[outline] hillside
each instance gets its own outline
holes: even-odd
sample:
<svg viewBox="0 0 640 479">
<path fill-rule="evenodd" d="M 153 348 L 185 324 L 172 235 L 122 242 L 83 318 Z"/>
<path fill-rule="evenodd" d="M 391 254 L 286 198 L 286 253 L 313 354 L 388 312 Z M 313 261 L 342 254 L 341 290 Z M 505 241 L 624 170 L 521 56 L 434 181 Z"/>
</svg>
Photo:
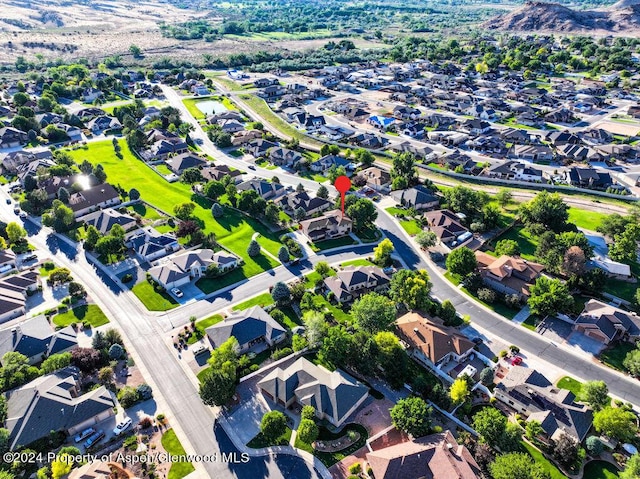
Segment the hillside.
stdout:
<svg viewBox="0 0 640 479">
<path fill-rule="evenodd" d="M 640 32 L 640 0 L 622 0 L 607 9 L 578 11 L 555 3 L 536 2 L 528 2 L 522 7 L 489 20 L 482 25 L 486 28 L 497 30 L 525 32 L 583 32 L 608 34 L 621 32 L 625 34 Z"/>
</svg>

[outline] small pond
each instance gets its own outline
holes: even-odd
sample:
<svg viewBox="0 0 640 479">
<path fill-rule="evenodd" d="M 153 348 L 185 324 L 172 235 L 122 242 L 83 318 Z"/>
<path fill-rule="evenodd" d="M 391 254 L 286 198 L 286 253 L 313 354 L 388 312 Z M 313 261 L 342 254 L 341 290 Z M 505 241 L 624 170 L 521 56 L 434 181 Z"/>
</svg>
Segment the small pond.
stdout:
<svg viewBox="0 0 640 479">
<path fill-rule="evenodd" d="M 208 100 L 206 101 L 199 102 L 194 105 L 200 110 L 200 111 L 206 115 L 219 114 L 228 111 L 228 109 L 222 102 L 213 100 Z"/>
</svg>

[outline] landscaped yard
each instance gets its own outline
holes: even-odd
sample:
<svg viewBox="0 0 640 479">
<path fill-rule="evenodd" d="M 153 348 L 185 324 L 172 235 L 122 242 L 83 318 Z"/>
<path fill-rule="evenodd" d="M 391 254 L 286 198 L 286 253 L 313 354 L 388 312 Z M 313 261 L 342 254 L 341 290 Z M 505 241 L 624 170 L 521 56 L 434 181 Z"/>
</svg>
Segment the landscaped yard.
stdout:
<svg viewBox="0 0 640 479">
<path fill-rule="evenodd" d="M 172 213 L 175 205 L 191 201 L 197 204 L 193 214 L 203 223 L 205 233 L 215 233 L 218 242 L 243 258 L 246 263 L 241 268 L 212 281 L 206 280 L 201 283 L 205 292 L 210 292 L 225 286 L 268 270 L 278 265 L 276 261 L 263 255 L 253 259 L 247 255 L 247 249 L 254 231 L 260 233 L 258 243 L 276 257 L 281 244 L 276 234 L 269 231 L 262 223 L 231 208 L 223 206 L 225 213 L 223 217 L 217 219 L 212 217 L 210 209 L 212 204 L 210 200 L 192 194 L 189 186 L 180 182 L 169 183 L 151 171 L 148 166 L 134 156 L 124 140 L 120 140 L 123 158 L 119 159 L 115 156 L 111 140 L 95 142 L 86 148 L 68 151 L 77 163 L 87 159 L 94 164 L 102 164 L 108 176 L 107 181 L 115 185 L 119 185 L 127 191 L 134 187 L 140 191 L 143 200 L 165 212 Z"/>
<path fill-rule="evenodd" d="M 354 259 L 356 260 L 352 260 L 344 262 L 340 264 L 341 267 L 354 266 L 376 266 L 375 264 L 370 261 L 366 259 Z"/>
<path fill-rule="evenodd" d="M 580 392 L 582 387 L 582 383 L 575 379 L 568 376 L 565 376 L 558 381 L 557 386 L 560 388 L 570 390 L 574 395 L 578 396 Z"/>
<path fill-rule="evenodd" d="M 162 446 L 169 454 L 178 456 L 187 454 L 177 437 L 173 429 L 170 429 L 162 435 L 161 442 Z M 195 469 L 191 462 L 185 462 L 180 461 L 176 462 L 172 462 L 167 479 L 181 479 L 196 470 Z"/>
<path fill-rule="evenodd" d="M 627 372 L 623 365 L 623 362 L 627 354 L 631 351 L 635 349 L 635 345 L 633 343 L 625 342 L 620 342 L 606 349 L 599 355 L 599 359 L 608 366 L 620 371 Z"/>
<path fill-rule="evenodd" d="M 399 223 L 402 228 L 410 235 L 413 236 L 421 232 L 422 231 L 422 227 L 416 222 L 418 221 L 411 219 L 413 220 L 400 220 Z"/>
<path fill-rule="evenodd" d="M 551 462 L 537 449 L 532 446 L 525 441 L 521 441 L 521 444 L 530 455 L 532 456 L 536 463 L 540 464 L 549 474 L 551 479 L 567 479 L 567 477 Z M 585 475 L 584 478 L 585 478 L 590 477 Z"/>
<path fill-rule="evenodd" d="M 224 319 L 221 314 L 217 314 L 202 320 L 196 322 L 195 324 L 196 328 L 194 332 L 187 341 L 187 344 L 192 344 L 204 337 L 206 333 L 205 329 L 223 320 Z"/>
<path fill-rule="evenodd" d="M 197 104 L 199 103 L 211 101 L 217 101 L 224 105 L 228 110 L 236 110 L 235 106 L 228 98 L 224 97 L 210 96 L 211 97 L 191 98 L 182 100 L 184 104 L 187 109 L 196 120 L 205 119 L 206 115 L 198 108 Z"/>
<path fill-rule="evenodd" d="M 320 241 L 313 243 L 312 249 L 315 251 L 320 251 L 339 247 L 344 246 L 352 245 L 356 243 L 351 236 L 347 236 L 331 239 Z"/>
<path fill-rule="evenodd" d="M 501 315 L 509 319 L 513 319 L 513 317 L 520 311 L 510 307 L 503 303 L 497 300 L 491 304 L 482 301 L 472 294 L 467 288 L 461 287 L 460 290 L 477 301 Z M 458 286 L 461 282 L 460 278 L 450 272 L 446 272 L 444 275 L 447 279 L 455 285 Z"/>
<path fill-rule="evenodd" d="M 236 311 L 244 310 L 250 308 L 254 306 L 260 306 L 262 307 L 270 305 L 274 303 L 272 296 L 269 292 L 264 292 L 266 293 L 261 294 L 243 302 L 235 305 L 232 309 Z"/>
<path fill-rule="evenodd" d="M 583 478 L 588 479 L 619 479 L 618 470 L 613 464 L 605 461 L 591 461 L 585 465 L 583 473 Z"/>
<path fill-rule="evenodd" d="M 536 261 L 534 256 L 537 245 L 537 240 L 526 231 L 522 225 L 516 225 L 491 242 L 492 247 L 499 241 L 506 239 L 517 241 L 521 251 L 521 257 L 530 261 Z"/>
<path fill-rule="evenodd" d="M 74 323 L 87 323 L 92 327 L 98 327 L 108 323 L 108 319 L 98 305 L 91 304 L 87 305 L 78 306 L 64 313 L 59 314 L 53 317 L 53 323 L 58 326 L 67 326 Z"/>
<path fill-rule="evenodd" d="M 339 433 L 333 433 L 321 425 L 320 432 L 318 437 L 318 441 L 330 441 L 341 438 L 347 435 L 349 431 L 354 431 L 360 433 L 360 439 L 347 448 L 337 452 L 332 453 L 313 451 L 313 454 L 317 457 L 328 467 L 340 461 L 365 445 L 368 435 L 366 429 L 359 424 L 353 423 L 345 425 Z M 296 441 L 296 446 L 304 450 L 312 449 L 311 446 L 306 444 L 301 441 Z"/>
<path fill-rule="evenodd" d="M 153 311 L 166 311 L 174 308 L 178 306 L 178 304 L 167 292 L 157 292 L 154 288 L 148 281 L 145 280 L 133 286 L 132 291 L 148 310 Z"/>
<path fill-rule="evenodd" d="M 628 301 L 633 302 L 635 297 L 635 293 L 638 287 L 638 283 L 630 283 L 622 280 L 612 279 L 607 279 L 603 291 L 610 294 Z"/>
<path fill-rule="evenodd" d="M 262 448 L 274 445 L 288 445 L 291 437 L 292 431 L 289 427 L 287 427 L 285 433 L 276 439 L 276 441 L 274 442 L 269 441 L 262 436 L 262 433 L 258 433 L 254 438 L 250 440 L 247 444 L 248 447 L 256 449 Z"/>
</svg>

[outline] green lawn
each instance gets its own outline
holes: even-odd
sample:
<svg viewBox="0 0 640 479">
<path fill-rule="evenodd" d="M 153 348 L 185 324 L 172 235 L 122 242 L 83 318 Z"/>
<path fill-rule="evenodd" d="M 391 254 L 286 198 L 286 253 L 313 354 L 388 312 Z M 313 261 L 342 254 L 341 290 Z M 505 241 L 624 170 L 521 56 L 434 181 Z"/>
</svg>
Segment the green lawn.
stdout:
<svg viewBox="0 0 640 479">
<path fill-rule="evenodd" d="M 399 223 L 400 225 L 409 235 L 413 236 L 421 232 L 422 231 L 422 227 L 414 220 L 400 220 Z"/>
<path fill-rule="evenodd" d="M 605 461 L 591 461 L 585 465 L 583 473 L 583 478 L 588 479 L 619 479 L 618 470 L 613 464 Z"/>
<path fill-rule="evenodd" d="M 162 435 L 161 442 L 163 448 L 171 455 L 185 455 L 186 453 L 175 433 L 173 429 L 170 429 Z M 167 479 L 180 479 L 195 471 L 195 469 L 191 462 L 184 462 L 172 462 Z"/>
<path fill-rule="evenodd" d="M 156 209 L 150 207 L 143 203 L 138 203 L 129 207 L 132 211 L 138 214 L 142 217 L 148 220 L 154 221 L 165 217 L 159 213 Z"/>
<path fill-rule="evenodd" d="M 324 144 L 308 137 L 275 114 L 264 100 L 254 95 L 248 94 L 243 94 L 239 97 L 248 107 L 270 123 L 275 128 L 286 136 L 297 139 L 306 144 L 320 147 Z"/>
<path fill-rule="evenodd" d="M 196 328 L 193 335 L 191 335 L 187 341 L 187 344 L 193 344 L 205 336 L 206 332 L 205 333 L 205 329 L 223 320 L 224 319 L 221 314 L 217 314 L 202 320 L 196 322 Z"/>
<path fill-rule="evenodd" d="M 323 241 L 319 241 L 313 244 L 318 251 L 320 251 L 339 247 L 344 246 L 352 245 L 356 243 L 351 237 L 352 236 L 347 235 L 339 238 L 325 240 Z"/>
<path fill-rule="evenodd" d="M 358 259 L 354 260 L 348 261 L 340 264 L 341 267 L 354 266 L 376 266 L 375 264 L 370 261 L 366 259 Z"/>
<path fill-rule="evenodd" d="M 292 431 L 289 427 L 287 427 L 285 433 L 279 437 L 274 441 L 270 441 L 263 437 L 261 433 L 257 435 L 247 443 L 247 446 L 251 448 L 256 449 L 277 445 L 288 445 L 291 437 Z"/>
<path fill-rule="evenodd" d="M 362 231 L 355 233 L 358 238 L 364 243 L 371 243 L 376 242 L 382 238 L 382 234 L 374 225 L 370 225 L 370 226 L 363 229 Z"/>
<path fill-rule="evenodd" d="M 394 207 L 389 207 L 384 210 L 386 211 L 393 216 L 399 215 L 400 216 L 406 216 L 408 215 L 408 211 L 406 209 Z"/>
<path fill-rule="evenodd" d="M 535 462 L 539 464 L 548 472 L 551 479 L 567 479 L 567 477 L 552 463 L 547 459 L 544 456 L 540 451 L 524 441 L 521 441 L 521 444 L 525 449 L 533 458 Z M 592 479 L 586 475 L 582 477 Z"/>
<path fill-rule="evenodd" d="M 638 283 L 630 283 L 622 280 L 614 279 L 607 279 L 604 288 L 603 287 L 604 292 L 608 293 L 633 303 L 635 296 L 636 291 L 638 288 Z"/>
<path fill-rule="evenodd" d="M 570 207 L 569 210 L 569 222 L 574 224 L 578 227 L 593 231 L 600 225 L 603 219 L 610 215 L 608 214 L 591 211 Z"/>
<path fill-rule="evenodd" d="M 576 396 L 578 396 L 580 392 L 582 387 L 582 383 L 575 379 L 568 376 L 565 376 L 558 381 L 557 385 L 559 388 L 566 389 L 572 392 Z"/>
<path fill-rule="evenodd" d="M 475 296 L 466 288 L 463 287 L 458 289 L 463 292 L 485 306 L 499 314 L 511 320 L 519 311 L 511 308 L 500 301 L 496 301 L 495 303 L 491 304 L 482 301 Z M 461 281 L 460 278 L 447 271 L 444 275 L 450 282 L 457 286 L 459 285 Z"/>
<path fill-rule="evenodd" d="M 284 317 L 281 323 L 283 327 L 290 329 L 294 329 L 295 327 L 303 325 L 302 321 L 297 315 L 293 309 L 289 306 L 285 307 L 279 308 L 284 314 Z"/>
<path fill-rule="evenodd" d="M 244 310 L 250 308 L 254 306 L 260 306 L 262 307 L 270 305 L 274 303 L 272 296 L 269 292 L 264 292 L 266 293 L 261 294 L 243 302 L 238 304 L 234 305 L 232 309 L 236 311 Z"/>
<path fill-rule="evenodd" d="M 529 232 L 525 230 L 522 225 L 516 225 L 491 242 L 493 246 L 500 240 L 508 239 L 516 241 L 519 244 L 521 252 L 521 257 L 530 261 L 535 261 L 535 252 L 537 245 L 537 239 L 531 236 Z"/>
<path fill-rule="evenodd" d="M 173 172 L 169 169 L 167 165 L 163 164 L 157 164 L 159 165 L 155 165 L 155 168 L 161 175 L 166 176 L 171 175 Z"/>
<path fill-rule="evenodd" d="M 214 96 L 209 96 L 211 97 L 206 97 L 183 99 L 183 103 L 187 109 L 196 120 L 205 119 L 206 115 L 198 108 L 197 104 L 208 101 L 217 101 L 221 103 L 229 110 L 238 110 L 235 106 L 228 98 L 224 97 Z"/>
<path fill-rule="evenodd" d="M 153 286 L 147 281 L 145 280 L 133 286 L 132 291 L 148 310 L 153 311 L 166 311 L 174 308 L 178 306 L 178 304 L 167 292 L 156 292 Z"/>
<path fill-rule="evenodd" d="M 537 330 L 536 329 L 537 323 L 536 325 L 537 316 L 533 315 L 530 315 L 522 324 L 522 326 L 533 331 Z"/>
<path fill-rule="evenodd" d="M 599 359 L 605 364 L 610 367 L 626 373 L 626 369 L 623 365 L 623 361 L 628 353 L 635 349 L 634 343 L 624 342 L 620 342 L 606 349 L 599 355 Z"/>
<path fill-rule="evenodd" d="M 228 90 L 232 91 L 237 90 L 241 90 L 243 86 L 227 77 L 225 72 L 208 72 L 204 75 L 212 77 L 216 81 L 225 86 Z"/>
<path fill-rule="evenodd" d="M 67 326 L 73 323 L 83 322 L 89 324 L 93 327 L 98 327 L 110 322 L 99 306 L 92 304 L 88 305 L 78 306 L 66 312 L 53 317 L 53 323 L 58 326 Z"/>
<path fill-rule="evenodd" d="M 221 284 L 216 289 L 273 268 L 278 265 L 277 261 L 265 256 L 250 258 L 246 252 L 254 232 L 260 233 L 258 240 L 261 246 L 276 257 L 281 244 L 277 234 L 270 232 L 261 222 L 223 205 L 225 213 L 223 217 L 217 219 L 212 217 L 210 210 L 212 202 L 205 198 L 192 194 L 189 185 L 178 182 L 169 183 L 154 173 L 141 161 L 135 158 L 124 140 L 120 140 L 123 158 L 119 159 L 115 156 L 111 142 L 107 141 L 91 143 L 86 149 L 70 150 L 69 152 L 76 162 L 81 162 L 86 159 L 95 164 L 101 163 L 108 176 L 108 182 L 122 187 L 127 191 L 134 187 L 140 191 L 143 200 L 165 212 L 172 213 L 175 205 L 191 201 L 197 204 L 193 215 L 202 221 L 204 233 L 215 233 L 218 242 L 242 257 L 246 263 L 241 268 L 214 280 Z M 207 281 L 205 289 L 210 290 L 213 281 Z"/>
</svg>

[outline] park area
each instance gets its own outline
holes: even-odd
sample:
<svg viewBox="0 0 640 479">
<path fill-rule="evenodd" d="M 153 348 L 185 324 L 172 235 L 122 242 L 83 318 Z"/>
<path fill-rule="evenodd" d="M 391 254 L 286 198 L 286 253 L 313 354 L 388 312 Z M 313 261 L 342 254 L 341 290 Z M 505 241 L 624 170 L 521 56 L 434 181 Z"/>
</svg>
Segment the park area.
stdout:
<svg viewBox="0 0 640 479">
<path fill-rule="evenodd" d="M 78 149 L 68 151 L 77 164 L 86 159 L 93 164 L 102 164 L 107 175 L 107 182 L 121 187 L 127 191 L 135 187 L 140 193 L 142 200 L 160 210 L 171 214 L 175 205 L 193 201 L 196 206 L 193 214 L 202 223 L 204 233 L 214 233 L 219 243 L 238 255 L 245 261 L 243 266 L 214 280 L 201 280 L 198 285 L 204 292 L 208 293 L 276 267 L 279 263 L 271 257 L 263 254 L 253 258 L 246 253 L 253 234 L 259 232 L 258 242 L 263 249 L 276 256 L 281 245 L 278 239 L 278 235 L 271 232 L 260 222 L 224 205 L 224 215 L 220 218 L 213 218 L 211 211 L 212 201 L 191 193 L 189 185 L 180 182 L 170 183 L 151 171 L 145 163 L 135 157 L 124 140 L 120 140 L 122 159 L 116 157 L 111 140 L 99 141 Z"/>
</svg>

